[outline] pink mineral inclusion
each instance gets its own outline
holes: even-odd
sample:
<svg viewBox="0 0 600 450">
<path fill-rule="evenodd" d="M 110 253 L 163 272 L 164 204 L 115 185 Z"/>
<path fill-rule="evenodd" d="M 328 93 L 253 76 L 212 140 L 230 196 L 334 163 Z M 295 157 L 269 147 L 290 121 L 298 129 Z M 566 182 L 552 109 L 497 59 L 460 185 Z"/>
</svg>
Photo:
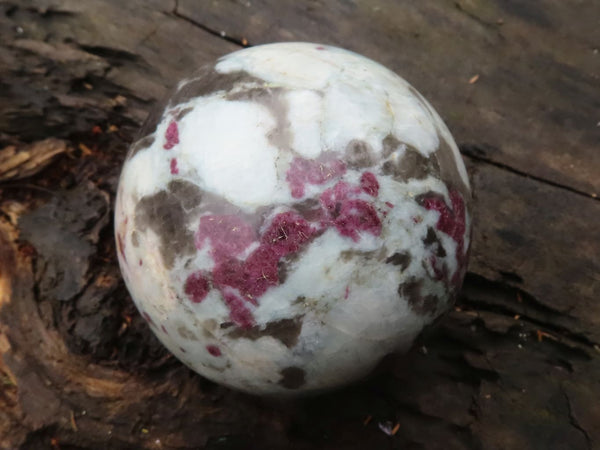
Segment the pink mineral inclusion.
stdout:
<svg viewBox="0 0 600 450">
<path fill-rule="evenodd" d="M 335 159 L 328 159 L 322 158 L 318 160 L 313 160 L 296 157 L 292 162 L 286 174 L 286 178 L 291 188 L 293 198 L 300 198 L 304 196 L 306 184 L 320 185 L 326 183 L 342 176 L 346 171 L 346 166 L 343 161 Z"/>
<path fill-rule="evenodd" d="M 243 300 L 234 294 L 230 293 L 225 293 L 223 298 L 230 311 L 230 318 L 238 327 L 246 329 L 252 327 L 255 323 L 252 313 L 246 305 Z"/>
<path fill-rule="evenodd" d="M 357 242 L 360 238 L 359 231 L 366 231 L 375 236 L 379 236 L 381 232 L 381 222 L 374 207 L 370 204 L 362 200 L 348 200 L 342 204 L 341 210 L 339 215 L 334 222 L 339 233 L 343 236 L 349 237 Z"/>
<path fill-rule="evenodd" d="M 154 322 L 150 315 L 147 312 L 143 311 L 142 310 L 142 315 L 143 317 L 150 325 L 155 326 Z"/>
<path fill-rule="evenodd" d="M 210 240 L 212 249 L 210 254 L 217 263 L 223 262 L 230 258 L 238 255 L 256 241 L 256 234 L 250 225 L 245 222 L 242 218 L 236 215 L 210 215 L 201 217 L 199 228 L 195 236 L 195 244 L 198 249 L 202 248 L 206 240 Z"/>
<path fill-rule="evenodd" d="M 117 242 L 118 250 L 122 257 L 124 263 L 125 262 L 126 263 L 127 262 L 125 254 L 125 244 L 122 236 L 119 232 L 117 235 Z"/>
<path fill-rule="evenodd" d="M 207 345 L 206 348 L 209 354 L 215 357 L 218 357 L 222 355 L 222 353 L 219 347 L 215 345 Z"/>
<path fill-rule="evenodd" d="M 466 252 L 464 248 L 464 236 L 466 229 L 466 223 L 465 204 L 461 194 L 454 190 L 450 192 L 450 198 L 453 208 L 449 208 L 443 198 L 438 196 L 434 196 L 426 197 L 422 202 L 423 206 L 429 210 L 435 210 L 440 214 L 436 226 L 437 229 L 450 236 L 457 244 L 457 260 L 459 267 L 452 279 L 452 284 L 459 285 L 461 278 L 461 273 L 466 264 Z M 436 274 L 440 278 L 446 278 L 447 276 L 444 269 L 438 267 L 434 259 L 432 266 Z"/>
<path fill-rule="evenodd" d="M 187 295 L 191 298 L 192 302 L 196 303 L 200 303 L 205 298 L 208 293 L 210 289 L 209 283 L 207 279 L 203 277 L 201 273 L 197 272 L 192 274 L 187 278 L 184 286 L 184 290 Z"/>
<path fill-rule="evenodd" d="M 319 198 L 322 209 L 322 213 L 326 216 L 332 218 L 338 216 L 343 202 L 347 201 L 352 196 L 360 193 L 360 190 L 343 181 L 340 181 L 333 187 L 324 191 Z"/>
<path fill-rule="evenodd" d="M 360 240 L 360 232 L 367 232 L 379 237 L 381 230 L 381 222 L 374 206 L 365 200 L 366 196 L 377 197 L 379 186 L 375 175 L 366 171 L 361 178 L 359 187 L 340 181 L 320 195 L 318 210 L 307 213 L 312 222 L 292 210 L 275 215 L 260 237 L 241 215 L 208 215 L 201 217 L 199 226 L 195 236 L 195 245 L 199 250 L 209 243 L 211 256 L 215 264 L 211 272 L 201 271 L 193 273 L 187 278 L 184 289 L 193 302 L 201 302 L 206 296 L 211 287 L 219 290 L 230 313 L 230 319 L 241 328 L 251 328 L 255 323 L 251 308 L 258 305 L 258 300 L 269 288 L 279 285 L 279 266 L 283 258 L 298 252 L 319 234 L 332 227 L 340 234 L 356 241 Z M 298 198 L 303 197 L 306 184 L 323 184 L 345 174 L 345 164 L 340 160 L 316 161 L 295 158 L 287 174 L 293 197 Z"/>
<path fill-rule="evenodd" d="M 172 148 L 179 143 L 179 135 L 178 126 L 176 121 L 171 121 L 169 124 L 165 133 L 165 139 L 166 141 L 163 147 L 164 149 L 168 150 Z"/>
<path fill-rule="evenodd" d="M 226 303 L 230 310 L 230 319 L 243 329 L 254 325 L 254 320 L 247 304 L 258 305 L 257 299 L 271 287 L 279 284 L 278 264 L 283 257 L 296 252 L 313 237 L 317 230 L 299 215 L 293 212 L 286 212 L 276 215 L 262 236 L 258 239 L 250 226 L 241 217 L 233 215 L 211 215 L 202 217 L 195 240 L 197 248 L 201 249 L 208 239 L 211 244 L 211 254 L 216 264 L 212 271 L 212 285 L 220 290 Z M 196 272 L 189 276 L 186 282 L 185 292 L 192 297 L 192 301 L 202 301 L 208 292 L 209 283 L 206 275 Z M 257 240 L 259 245 L 243 260 L 236 258 Z"/>
<path fill-rule="evenodd" d="M 374 197 L 378 197 L 379 188 L 379 184 L 374 174 L 370 172 L 364 172 L 361 177 L 360 181 L 361 189 L 368 194 Z"/>
<path fill-rule="evenodd" d="M 177 164 L 177 160 L 176 158 L 172 158 L 170 161 L 170 173 L 174 175 L 175 175 L 179 174 L 179 170 Z"/>
<path fill-rule="evenodd" d="M 343 236 L 349 237 L 357 242 L 360 238 L 359 231 L 365 231 L 379 237 L 381 231 L 381 222 L 374 206 L 368 202 L 364 200 L 356 198 L 361 193 L 361 189 L 350 185 L 346 182 L 340 181 L 332 188 L 328 189 L 321 194 L 320 201 L 323 211 L 323 223 L 327 225 L 331 225 L 335 226 L 339 233 Z"/>
<path fill-rule="evenodd" d="M 440 215 L 436 224 L 436 228 L 453 238 L 457 243 L 459 253 L 463 254 L 464 239 L 464 235 L 466 227 L 465 220 L 465 206 L 461 195 L 456 191 L 450 191 L 450 199 L 452 203 L 452 209 L 449 208 L 442 197 L 436 196 L 426 197 L 423 201 L 423 205 L 426 209 L 438 211 Z"/>
</svg>

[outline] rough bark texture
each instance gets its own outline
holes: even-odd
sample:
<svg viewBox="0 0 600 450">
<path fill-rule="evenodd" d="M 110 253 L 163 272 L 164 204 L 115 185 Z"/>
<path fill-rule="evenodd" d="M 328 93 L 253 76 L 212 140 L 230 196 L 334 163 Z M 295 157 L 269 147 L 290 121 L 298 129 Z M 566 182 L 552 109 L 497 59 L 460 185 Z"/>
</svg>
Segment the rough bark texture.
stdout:
<svg viewBox="0 0 600 450">
<path fill-rule="evenodd" d="M 319 1 L 11 0 L 0 2 L 0 449 L 114 449 L 137 448 L 182 449 L 292 448 L 297 449 L 600 449 L 600 203 L 596 197 L 600 190 L 600 27 L 600 3 L 593 0 Z M 207 381 L 189 371 L 163 349 L 134 308 L 118 273 L 112 231 L 112 208 L 119 170 L 127 147 L 149 110 L 171 84 L 199 65 L 240 47 L 278 40 L 306 40 L 340 45 L 378 60 L 404 76 L 432 102 L 450 126 L 467 160 L 476 197 L 475 231 L 469 273 L 456 308 L 425 333 L 409 355 L 390 359 L 381 371 L 365 383 L 329 395 L 286 403 L 238 394 Z"/>
</svg>

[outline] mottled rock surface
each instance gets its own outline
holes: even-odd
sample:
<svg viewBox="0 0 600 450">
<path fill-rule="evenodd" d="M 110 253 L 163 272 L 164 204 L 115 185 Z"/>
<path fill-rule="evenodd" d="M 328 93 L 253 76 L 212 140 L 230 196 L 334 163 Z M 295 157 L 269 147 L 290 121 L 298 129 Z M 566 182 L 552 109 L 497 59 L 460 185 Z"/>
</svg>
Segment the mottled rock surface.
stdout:
<svg viewBox="0 0 600 450">
<path fill-rule="evenodd" d="M 306 42 L 260 46 L 232 53 L 179 83 L 166 109 L 143 127 L 143 135 L 132 147 L 121 176 L 116 204 L 115 228 L 120 266 L 132 297 L 160 340 L 181 360 L 207 378 L 254 394 L 301 393 L 346 385 L 369 373 L 385 355 L 408 350 L 420 330 L 453 305 L 465 275 L 471 231 L 470 190 L 466 171 L 455 142 L 437 113 L 406 81 L 372 60 L 338 48 Z"/>
</svg>

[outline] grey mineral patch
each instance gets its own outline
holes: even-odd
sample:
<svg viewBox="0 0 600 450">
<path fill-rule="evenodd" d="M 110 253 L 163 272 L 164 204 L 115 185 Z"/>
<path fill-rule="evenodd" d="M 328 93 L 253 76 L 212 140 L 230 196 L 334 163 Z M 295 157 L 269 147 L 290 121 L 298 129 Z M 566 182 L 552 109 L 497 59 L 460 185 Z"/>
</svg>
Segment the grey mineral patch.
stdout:
<svg viewBox="0 0 600 450">
<path fill-rule="evenodd" d="M 409 252 L 396 252 L 390 256 L 386 259 L 386 263 L 396 265 L 394 266 L 399 266 L 400 270 L 403 271 L 409 266 L 412 258 Z"/>
<path fill-rule="evenodd" d="M 176 121 L 179 121 L 184 117 L 190 112 L 194 109 L 192 107 L 188 107 L 179 110 L 175 112 L 174 116 L 173 116 Z"/>
<path fill-rule="evenodd" d="M 148 148 L 152 146 L 155 141 L 155 138 L 153 134 L 150 134 L 136 141 L 130 148 L 127 157 L 129 159 L 133 158 L 137 153 Z"/>
<path fill-rule="evenodd" d="M 443 245 L 434 229 L 432 227 L 428 227 L 426 236 L 423 240 L 425 247 L 431 250 L 437 256 L 442 258 L 446 256 L 446 252 Z"/>
<path fill-rule="evenodd" d="M 392 176 L 396 181 L 405 182 L 411 179 L 422 179 L 431 175 L 439 178 L 439 166 L 435 157 L 428 158 L 423 155 L 413 147 L 405 145 L 405 150 L 401 158 L 397 159 L 390 158 L 383 163 L 382 167 L 382 171 L 384 175 Z"/>
<path fill-rule="evenodd" d="M 200 69 L 190 78 L 184 81 L 180 88 L 172 95 L 169 104 L 170 107 L 174 107 L 179 104 L 190 100 L 197 97 L 207 96 L 221 92 L 230 92 L 236 85 L 241 84 L 264 83 L 264 81 L 251 75 L 244 71 L 239 71 L 228 73 L 218 73 L 211 65 Z"/>
<path fill-rule="evenodd" d="M 340 253 L 340 259 L 345 262 L 351 261 L 355 258 L 363 258 L 368 260 L 370 259 L 377 258 L 379 259 L 383 254 L 383 248 L 379 250 L 366 251 L 356 250 L 345 250 Z"/>
<path fill-rule="evenodd" d="M 131 242 L 134 247 L 139 247 L 139 234 L 138 232 L 134 230 L 131 234 Z"/>
<path fill-rule="evenodd" d="M 374 163 L 374 152 L 370 145 L 366 142 L 359 140 L 352 140 L 347 144 L 345 151 L 345 155 L 348 166 L 352 168 L 360 168 L 371 167 Z"/>
<path fill-rule="evenodd" d="M 233 339 L 244 338 L 252 340 L 256 340 L 262 337 L 269 336 L 283 343 L 286 347 L 291 348 L 296 345 L 302 328 L 302 316 L 289 319 L 285 319 L 269 322 L 263 327 L 257 325 L 246 329 L 236 328 L 227 334 L 228 337 Z"/>
<path fill-rule="evenodd" d="M 184 209 L 189 210 L 198 206 L 199 206 L 203 198 L 203 193 L 197 185 L 184 180 L 171 180 L 167 187 L 174 198 L 178 200 Z"/>
<path fill-rule="evenodd" d="M 439 301 L 438 297 L 431 295 L 421 295 L 422 281 L 410 280 L 410 281 L 400 284 L 398 288 L 398 293 L 401 298 L 405 299 L 414 312 L 421 315 L 435 315 L 437 310 Z"/>
<path fill-rule="evenodd" d="M 155 194 L 143 197 L 137 204 L 135 210 L 135 227 L 142 232 L 150 228 L 158 235 L 160 240 L 159 249 L 164 263 L 167 268 L 171 268 L 177 256 L 191 255 L 196 251 L 194 243 L 194 233 L 188 229 L 188 224 L 191 210 L 200 203 L 202 196 L 201 190 L 195 185 L 189 182 L 181 180 L 177 180 L 169 183 L 167 190 L 160 191 Z"/>
<path fill-rule="evenodd" d="M 391 134 L 389 134 L 383 139 L 382 144 L 383 149 L 382 156 L 385 158 L 389 157 L 393 152 L 397 150 L 402 143 L 396 137 Z"/>
<path fill-rule="evenodd" d="M 281 260 L 277 263 L 278 275 L 278 280 L 280 284 L 284 284 L 287 279 L 288 273 L 288 268 L 289 266 L 287 262 L 283 260 Z"/>
</svg>

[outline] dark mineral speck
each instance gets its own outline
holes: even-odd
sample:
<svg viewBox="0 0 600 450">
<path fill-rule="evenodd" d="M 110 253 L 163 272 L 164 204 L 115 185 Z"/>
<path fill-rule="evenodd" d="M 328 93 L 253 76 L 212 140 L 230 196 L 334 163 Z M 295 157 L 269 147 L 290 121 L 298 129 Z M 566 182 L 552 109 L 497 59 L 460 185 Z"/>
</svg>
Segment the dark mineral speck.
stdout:
<svg viewBox="0 0 600 450">
<path fill-rule="evenodd" d="M 397 252 L 392 255 L 386 259 L 386 263 L 395 265 L 399 267 L 401 271 L 405 270 L 410 264 L 412 258 L 411 257 L 409 252 Z"/>
<path fill-rule="evenodd" d="M 282 378 L 279 380 L 279 384 L 284 387 L 288 389 L 297 389 L 303 386 L 306 382 L 305 377 L 305 372 L 302 368 L 298 367 L 287 367 L 280 372 Z"/>
</svg>

